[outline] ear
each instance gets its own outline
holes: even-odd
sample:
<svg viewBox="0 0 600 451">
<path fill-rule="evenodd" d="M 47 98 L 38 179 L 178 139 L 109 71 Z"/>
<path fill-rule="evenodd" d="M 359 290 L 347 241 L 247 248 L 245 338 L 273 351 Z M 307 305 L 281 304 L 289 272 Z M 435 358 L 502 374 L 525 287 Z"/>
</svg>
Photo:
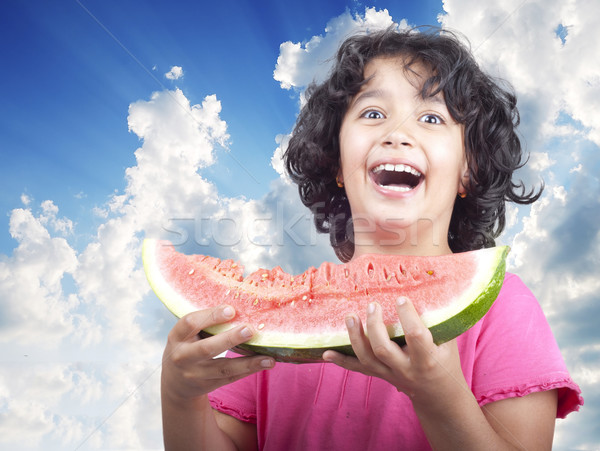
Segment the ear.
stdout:
<svg viewBox="0 0 600 451">
<path fill-rule="evenodd" d="M 335 179 L 336 183 L 339 188 L 343 188 L 344 186 L 343 176 L 341 175 L 341 171 L 342 170 L 338 171 L 338 174 Z"/>
<path fill-rule="evenodd" d="M 343 183 L 343 171 L 342 169 L 341 158 L 339 162 L 339 166 L 338 170 L 336 174 L 336 180 L 338 180 Z"/>
<path fill-rule="evenodd" d="M 462 170 L 462 176 L 460 180 L 460 185 L 458 190 L 459 194 L 466 194 L 467 190 L 468 185 L 469 187 L 470 178 L 470 174 L 467 161 L 465 159 Z"/>
</svg>

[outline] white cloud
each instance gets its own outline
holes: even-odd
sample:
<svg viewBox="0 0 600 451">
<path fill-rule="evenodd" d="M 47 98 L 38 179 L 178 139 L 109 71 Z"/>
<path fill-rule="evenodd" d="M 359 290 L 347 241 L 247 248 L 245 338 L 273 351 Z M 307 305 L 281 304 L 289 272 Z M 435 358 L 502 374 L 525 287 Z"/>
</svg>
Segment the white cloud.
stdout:
<svg viewBox="0 0 600 451">
<path fill-rule="evenodd" d="M 74 364 L 35 363 L 28 365 L 4 364 L 0 377 L 0 443 L 13 446 L 5 449 L 27 449 L 34 448 L 45 442 L 58 442 L 64 447 L 69 446 L 73 448 L 84 436 L 89 427 L 82 418 L 78 418 L 66 412 L 65 408 L 60 406 L 77 405 L 84 409 L 101 397 L 99 382 Z"/>
<path fill-rule="evenodd" d="M 549 168 L 554 165 L 557 161 L 552 160 L 547 152 L 531 152 L 530 157 L 528 164 L 529 168 L 535 171 L 541 172 Z"/>
<path fill-rule="evenodd" d="M 375 8 L 366 8 L 364 16 L 358 14 L 353 17 L 349 11 L 329 21 L 325 28 L 325 36 L 315 35 L 305 43 L 294 43 L 288 40 L 280 45 L 280 53 L 274 73 L 275 80 L 279 81 L 282 88 L 286 89 L 297 88 L 304 88 L 314 80 L 321 81 L 325 78 L 329 70 L 332 59 L 339 44 L 349 35 L 359 31 L 386 28 L 395 24 L 387 9 L 379 10 Z M 398 26 L 400 28 L 406 28 L 406 21 L 402 20 Z"/>
<path fill-rule="evenodd" d="M 23 205 L 28 206 L 31 202 L 32 199 L 27 194 L 23 193 L 20 198 Z"/>
<path fill-rule="evenodd" d="M 86 445 L 110 447 L 150 447 L 148 436 L 160 441 L 160 429 L 157 384 L 144 383 L 144 376 L 157 371 L 165 334 L 156 332 L 165 322 L 156 318 L 156 310 L 170 319 L 169 314 L 151 295 L 140 262 L 140 241 L 143 234 L 160 234 L 164 223 L 170 218 L 187 216 L 200 207 L 208 214 L 219 209 L 219 196 L 213 185 L 199 175 L 198 171 L 214 162 L 215 146 L 225 146 L 228 139 L 226 124 L 219 119 L 220 104 L 214 95 L 206 97 L 201 105 L 192 105 L 179 90 L 155 93 L 149 101 L 136 102 L 130 106 L 129 126 L 144 142 L 135 153 L 137 164 L 126 171 L 127 185 L 123 193 L 116 192 L 98 212 L 104 219 L 95 236 L 79 254 L 68 242 L 74 228 L 71 220 L 59 216 L 58 206 L 50 200 L 42 201 L 38 212 L 27 209 L 14 209 L 10 217 L 10 234 L 19 243 L 11 256 L 0 256 L 0 309 L 3 317 L 0 342 L 14 344 L 12 354 L 24 358 L 17 351 L 32 346 L 54 352 L 59 347 L 79 358 L 86 354 L 84 346 L 95 346 L 99 337 L 103 340 L 102 350 L 93 355 L 109 353 L 113 371 L 100 367 L 100 380 L 90 371 L 61 370 L 63 377 L 53 377 L 46 366 L 23 372 L 20 385 L 13 380 L 8 369 L 3 368 L 0 375 L 5 382 L 0 431 L 0 443 L 9 444 L 26 435 L 30 440 L 18 446 L 34 448 L 43 442 L 71 444 L 94 432 Z M 111 418 L 87 418 L 81 411 L 74 416 L 62 407 L 71 403 L 66 392 L 79 393 L 81 402 L 106 403 L 119 408 Z M 119 378 L 133 378 L 125 387 L 140 387 L 122 407 L 124 393 L 113 390 Z M 99 431 L 93 430 L 106 419 L 106 423 Z"/>
<path fill-rule="evenodd" d="M 531 130 L 530 139 L 544 139 L 543 131 L 553 130 L 557 133 L 581 133 L 582 131 L 554 123 L 562 110 L 582 124 L 587 138 L 600 145 L 600 65 L 589 63 L 597 60 L 595 15 L 588 13 L 596 8 L 594 0 L 575 0 L 568 2 L 557 0 L 547 1 L 535 0 L 524 2 L 517 0 L 502 2 L 480 2 L 476 0 L 444 0 L 444 9 L 449 13 L 440 17 L 444 26 L 462 31 L 470 40 L 477 56 L 487 69 L 508 79 L 520 94 L 521 105 L 532 109 L 527 120 L 527 128 Z M 556 34 L 556 29 L 561 24 L 568 27 L 568 36 L 564 46 Z"/>
<path fill-rule="evenodd" d="M 524 209 L 507 234 L 514 234 L 511 256 L 511 269 L 521 276 L 537 296 L 547 315 L 569 367 L 588 400 L 582 411 L 558 422 L 555 443 L 557 449 L 586 449 L 597 428 L 598 406 L 589 406 L 590 395 L 594 400 L 595 382 L 583 368 L 600 369 L 600 354 L 589 347 L 600 347 L 600 338 L 592 318 L 597 318 L 600 301 L 598 276 L 600 244 L 597 225 L 600 221 L 600 186 L 597 175 L 600 168 L 597 157 L 600 140 L 600 69 L 596 55 L 597 29 L 592 11 L 596 2 L 584 0 L 481 2 L 474 0 L 444 0 L 444 8 L 447 14 L 441 17 L 444 26 L 460 30 L 467 35 L 481 64 L 490 72 L 504 77 L 514 85 L 519 101 L 524 141 L 532 156 L 524 175 L 532 179 L 540 173 L 545 176 L 547 184 L 544 197 L 528 210 Z M 568 29 L 564 44 L 556 32 L 560 24 Z"/>
<path fill-rule="evenodd" d="M 180 90 L 154 93 L 149 101 L 139 101 L 132 104 L 129 111 L 129 129 L 143 139 L 143 145 L 135 151 L 137 165 L 126 170 L 127 187 L 123 193 L 115 193 L 106 205 L 106 222 L 100 226 L 96 237 L 81 254 L 75 278 L 79 286 L 81 301 L 100 308 L 108 325 L 107 333 L 114 342 L 143 343 L 144 333 L 136 319 L 140 317 L 140 307 L 148 288 L 140 263 L 141 234 L 160 235 L 163 226 L 170 218 L 185 218 L 200 208 L 209 213 L 218 209 L 218 194 L 213 185 L 198 174 L 199 169 L 214 162 L 215 145 L 225 145 L 228 138 L 225 123 L 219 119 L 220 104 L 214 95 L 206 97 L 201 105 L 191 105 Z"/>
<path fill-rule="evenodd" d="M 45 202 L 45 209 L 39 216 L 35 216 L 30 209 L 14 209 L 10 216 L 10 234 L 19 243 L 10 257 L 0 257 L 0 310 L 3 316 L 1 327 L 0 342 L 38 343 L 42 346 L 51 346 L 75 330 L 78 316 L 73 312 L 78 304 L 77 298 L 69 295 L 63 291 L 61 281 L 66 274 L 73 274 L 77 266 L 76 253 L 63 237 L 52 237 L 45 224 L 54 225 L 56 229 L 63 230 L 67 221 L 62 222 L 56 218 L 57 208 Z M 38 331 L 44 330 L 44 336 L 41 340 Z"/>
<path fill-rule="evenodd" d="M 275 140 L 278 145 L 271 159 L 271 165 L 276 172 L 284 179 L 288 178 L 284 165 L 283 156 L 287 148 L 291 135 L 277 135 Z"/>
<path fill-rule="evenodd" d="M 182 67 L 178 66 L 174 66 L 168 71 L 170 72 L 165 73 L 165 77 L 170 80 L 176 80 L 182 78 L 184 74 Z"/>
<path fill-rule="evenodd" d="M 570 169 L 569 172 L 572 173 L 578 173 L 582 171 L 582 167 L 581 163 L 576 166 Z"/>
<path fill-rule="evenodd" d="M 57 216 L 59 210 L 57 206 L 50 200 L 44 200 L 41 204 L 42 213 L 40 217 L 40 222 L 45 225 L 47 224 L 51 226 L 54 232 L 58 232 L 63 235 L 67 235 L 73 232 L 73 222 L 69 219 L 64 217 L 59 219 Z"/>
</svg>

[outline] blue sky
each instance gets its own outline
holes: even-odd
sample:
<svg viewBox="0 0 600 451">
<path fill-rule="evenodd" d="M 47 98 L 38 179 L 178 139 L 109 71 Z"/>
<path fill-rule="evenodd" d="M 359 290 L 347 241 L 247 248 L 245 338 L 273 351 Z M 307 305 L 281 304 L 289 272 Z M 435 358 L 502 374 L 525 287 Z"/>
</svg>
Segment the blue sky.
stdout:
<svg viewBox="0 0 600 451">
<path fill-rule="evenodd" d="M 292 185 L 278 172 L 278 156 L 293 125 L 307 81 L 327 70 L 327 59 L 343 35 L 362 27 L 384 26 L 389 23 L 440 24 L 464 32 L 483 68 L 512 82 L 519 98 L 523 140 L 532 158 L 519 175 L 530 184 L 545 179 L 545 195 L 533 208 L 509 208 L 507 229 L 499 241 L 512 246 L 510 265 L 535 292 L 550 322 L 572 374 L 584 391 L 586 406 L 557 425 L 555 449 L 597 449 L 600 444 L 600 400 L 596 390 L 600 368 L 600 337 L 596 323 L 600 313 L 600 232 L 600 70 L 595 43 L 599 40 L 595 0 L 537 0 L 501 2 L 472 0 L 370 2 L 330 1 L 255 1 L 187 2 L 75 0 L 60 2 L 4 0 L 0 5 L 0 156 L 0 211 L 0 449 L 161 449 L 158 374 L 164 339 L 175 320 L 149 290 L 140 266 L 139 247 L 142 236 L 188 237 L 187 250 L 240 259 L 249 268 L 276 266 L 295 272 L 334 258 L 326 237 L 316 236 Z M 226 244 L 220 227 L 235 218 L 240 240 Z"/>
<path fill-rule="evenodd" d="M 61 211 L 85 225 L 88 205 L 102 204 L 113 191 L 124 187 L 123 170 L 135 162 L 132 151 L 138 138 L 127 131 L 127 105 L 155 91 L 180 87 L 192 103 L 216 92 L 223 106 L 222 118 L 227 122 L 231 139 L 229 146 L 232 157 L 220 156 L 218 164 L 210 169 L 211 177 L 224 195 L 258 197 L 267 193 L 271 158 L 276 135 L 291 131 L 297 111 L 297 94 L 282 89 L 272 76 L 281 43 L 287 41 L 300 42 L 321 31 L 328 21 L 346 10 L 364 12 L 364 6 L 356 2 L 334 1 L 330 2 L 312 1 L 290 4 L 274 1 L 251 2 L 247 1 L 199 2 L 177 2 L 172 8 L 158 1 L 99 2 L 23 2 L 10 0 L 2 4 L 2 53 L 6 64 L 0 80 L 5 88 L 1 109 L 0 148 L 8 163 L 2 166 L 0 176 L 6 185 L 17 189 L 3 190 L 0 199 L 2 210 L 7 211 L 19 205 L 22 191 L 36 199 L 51 198 L 61 205 Z M 417 9 L 405 0 L 388 9 L 393 17 L 402 14 L 416 23 L 433 23 L 442 6 L 437 2 L 425 2 Z M 181 81 L 168 81 L 163 75 L 174 65 L 184 67 L 185 75 Z M 9 252 L 11 247 L 6 224 L 1 225 L 0 251 Z"/>
</svg>

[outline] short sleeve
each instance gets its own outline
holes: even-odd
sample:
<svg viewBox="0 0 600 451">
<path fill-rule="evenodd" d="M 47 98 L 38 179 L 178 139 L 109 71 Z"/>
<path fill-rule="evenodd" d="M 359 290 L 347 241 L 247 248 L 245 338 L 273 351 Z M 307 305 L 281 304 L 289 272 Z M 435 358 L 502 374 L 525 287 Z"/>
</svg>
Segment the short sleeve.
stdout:
<svg viewBox="0 0 600 451">
<path fill-rule="evenodd" d="M 214 409 L 231 416 L 243 422 L 257 423 L 257 374 L 255 373 L 232 383 L 221 387 L 207 395 L 211 405 Z M 232 358 L 239 355 L 228 351 L 227 357 Z"/>
<path fill-rule="evenodd" d="M 531 292 L 515 274 L 507 274 L 504 284 L 498 298 L 481 322 L 475 353 L 472 384 L 472 390 L 480 405 L 507 398 L 523 396 L 535 392 L 558 389 L 557 418 L 563 418 L 569 413 L 578 409 L 583 403 L 580 389 L 570 376 L 550 327 L 538 302 Z"/>
</svg>

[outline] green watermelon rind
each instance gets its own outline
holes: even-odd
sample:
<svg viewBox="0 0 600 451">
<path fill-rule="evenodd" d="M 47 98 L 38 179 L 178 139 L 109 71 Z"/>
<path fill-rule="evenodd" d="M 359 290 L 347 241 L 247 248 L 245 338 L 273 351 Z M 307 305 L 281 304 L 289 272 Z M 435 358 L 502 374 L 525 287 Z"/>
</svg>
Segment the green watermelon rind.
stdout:
<svg viewBox="0 0 600 451">
<path fill-rule="evenodd" d="M 471 286 L 455 304 L 466 306 L 448 318 L 423 318 L 431 332 L 435 343 L 440 344 L 455 338 L 465 332 L 480 320 L 489 309 L 497 297 L 504 279 L 508 246 L 501 246 L 477 252 L 483 257 L 485 251 L 484 271 L 473 280 Z M 232 350 L 242 354 L 260 354 L 274 357 L 277 361 L 297 363 L 314 362 L 322 361 L 323 351 L 330 349 L 349 355 L 354 355 L 346 330 L 341 332 L 336 336 L 327 338 L 323 337 L 323 346 L 316 345 L 314 336 L 310 345 L 275 345 L 270 343 L 282 343 L 282 341 L 259 334 L 249 342 L 240 345 Z M 147 277 L 152 288 L 157 295 L 175 316 L 181 317 L 197 309 L 172 289 L 162 276 L 159 269 L 151 263 L 155 258 L 157 242 L 153 240 L 145 240 L 143 247 L 143 259 Z M 405 339 L 400 325 L 397 323 L 387 327 L 392 339 L 401 346 L 405 344 Z M 226 323 L 208 328 L 201 332 L 200 336 L 210 336 L 231 329 L 236 324 Z"/>
<path fill-rule="evenodd" d="M 438 345 L 449 341 L 461 335 L 475 325 L 490 309 L 497 297 L 503 284 L 506 268 L 506 257 L 510 249 L 506 246 L 497 247 L 496 258 L 498 262 L 488 284 L 484 286 L 477 298 L 464 309 L 450 318 L 429 328 L 433 338 L 434 343 Z M 314 363 L 323 361 L 322 354 L 327 350 L 333 350 L 349 356 L 356 356 L 351 344 L 329 347 L 296 348 L 272 346 L 256 345 L 244 343 L 231 350 L 243 355 L 253 355 L 258 354 L 272 357 L 278 361 L 290 363 Z M 406 342 L 404 334 L 390 338 L 400 346 L 404 346 Z M 202 330 L 201 336 L 207 337 L 213 334 Z"/>
</svg>

